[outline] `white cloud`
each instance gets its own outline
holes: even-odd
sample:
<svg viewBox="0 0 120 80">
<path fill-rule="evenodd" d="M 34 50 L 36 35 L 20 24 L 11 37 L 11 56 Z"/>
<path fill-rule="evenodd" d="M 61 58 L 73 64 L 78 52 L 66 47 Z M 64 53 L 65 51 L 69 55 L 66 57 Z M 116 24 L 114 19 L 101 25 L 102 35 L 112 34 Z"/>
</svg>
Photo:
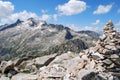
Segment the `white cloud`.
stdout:
<svg viewBox="0 0 120 80">
<path fill-rule="evenodd" d="M 92 25 L 97 25 L 101 23 L 100 20 L 96 20 L 93 24 L 92 22 Z"/>
<path fill-rule="evenodd" d="M 120 32 L 120 21 L 118 21 L 115 25 L 115 29 Z"/>
<path fill-rule="evenodd" d="M 71 29 L 75 31 L 80 31 L 80 27 L 79 27 L 74 24 L 67 24 L 69 25 L 65 25 L 67 26 Z"/>
<path fill-rule="evenodd" d="M 82 27 L 81 30 L 88 30 L 97 32 L 101 32 L 102 28 L 98 27 L 94 27 L 86 26 L 84 27 Z"/>
<path fill-rule="evenodd" d="M 100 27 L 91 27 L 89 26 L 79 27 L 73 24 L 66 25 L 69 27 L 69 28 L 76 31 L 87 30 L 98 32 L 101 32 L 102 30 L 102 28 Z"/>
<path fill-rule="evenodd" d="M 0 18 L 5 17 L 11 14 L 14 10 L 14 6 L 11 2 L 7 1 L 2 1 L 0 0 Z"/>
<path fill-rule="evenodd" d="M 44 14 L 39 18 L 42 20 L 47 21 L 51 19 L 51 15 L 45 14 Z"/>
<path fill-rule="evenodd" d="M 21 12 L 15 13 L 13 13 L 14 9 L 14 5 L 10 2 L 8 1 L 4 1 L 0 0 L 0 25 L 8 23 L 8 24 L 14 22 L 18 19 L 25 20 L 31 17 L 35 18 L 39 18 L 38 17 L 35 13 L 25 11 L 25 10 Z"/>
<path fill-rule="evenodd" d="M 48 12 L 47 10 L 43 9 L 40 11 L 44 14 Z"/>
<path fill-rule="evenodd" d="M 24 10 L 24 11 L 17 13 L 12 14 L 8 16 L 6 16 L 6 17 L 1 19 L 1 24 L 4 24 L 14 22 L 18 19 L 25 20 L 32 17 L 35 18 L 39 18 L 35 13 L 29 12 L 28 12 Z"/>
<path fill-rule="evenodd" d="M 84 1 L 76 0 L 69 0 L 68 3 L 66 3 L 62 5 L 58 5 L 56 8 L 56 11 L 57 9 L 60 15 L 64 15 L 68 16 L 78 14 L 86 10 L 87 6 L 85 2 Z"/>
<path fill-rule="evenodd" d="M 46 14 L 47 12 L 47 10 L 41 10 L 42 13 L 44 13 L 40 16 L 39 16 L 36 14 L 32 12 L 29 12 L 25 10 L 17 13 L 13 13 L 14 9 L 14 5 L 10 2 L 8 1 L 4 1 L 0 0 L 0 25 L 13 23 L 14 22 L 18 19 L 23 20 L 23 21 L 27 19 L 32 17 L 35 18 L 36 18 L 47 21 L 47 20 L 51 19 L 51 15 Z"/>
<path fill-rule="evenodd" d="M 97 10 L 94 11 L 93 14 L 103 14 L 107 13 L 111 10 L 113 5 L 111 4 L 105 6 L 103 5 L 99 5 L 97 9 Z"/>
<path fill-rule="evenodd" d="M 36 14 L 31 12 L 27 12 L 25 9 L 24 11 L 16 13 L 14 13 L 10 15 L 5 17 L 6 18 L 1 18 L 1 20 L 0 25 L 8 23 L 7 24 L 14 22 L 18 19 L 23 20 L 23 21 L 28 20 L 26 19 L 33 17 L 31 18 L 35 18 L 46 21 L 51 19 L 51 15 L 45 14 L 44 14 L 40 16 L 39 16 Z"/>
<path fill-rule="evenodd" d="M 120 21 L 114 25 L 119 26 L 120 26 Z"/>
<path fill-rule="evenodd" d="M 58 15 L 57 14 L 53 14 L 53 18 L 56 22 L 58 18 Z"/>
</svg>

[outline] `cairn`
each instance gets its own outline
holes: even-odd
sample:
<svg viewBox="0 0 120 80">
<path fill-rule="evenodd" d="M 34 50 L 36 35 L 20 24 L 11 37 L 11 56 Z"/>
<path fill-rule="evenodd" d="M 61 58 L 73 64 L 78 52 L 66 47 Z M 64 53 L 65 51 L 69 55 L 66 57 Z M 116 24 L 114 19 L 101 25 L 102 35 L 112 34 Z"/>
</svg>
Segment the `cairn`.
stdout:
<svg viewBox="0 0 120 80">
<path fill-rule="evenodd" d="M 115 29 L 114 31 L 114 26 L 112 22 L 113 21 L 109 21 L 105 26 L 103 30 L 103 36 L 99 39 L 101 40 L 99 40 L 95 43 L 96 45 L 95 47 L 91 47 L 90 49 L 84 51 L 85 54 L 89 55 L 89 58 L 96 60 L 97 64 L 102 64 L 100 65 L 104 68 L 103 71 L 110 72 L 112 72 L 112 74 L 117 75 L 119 74 L 120 76 L 120 35 Z"/>
</svg>

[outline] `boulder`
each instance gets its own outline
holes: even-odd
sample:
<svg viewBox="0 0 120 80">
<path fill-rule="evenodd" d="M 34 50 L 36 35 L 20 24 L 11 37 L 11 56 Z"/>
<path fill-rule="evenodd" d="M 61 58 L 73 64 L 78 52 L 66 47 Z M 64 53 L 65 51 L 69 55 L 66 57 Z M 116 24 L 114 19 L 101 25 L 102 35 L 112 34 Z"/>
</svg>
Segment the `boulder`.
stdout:
<svg viewBox="0 0 120 80">
<path fill-rule="evenodd" d="M 19 66 L 23 61 L 30 60 L 27 58 L 19 58 L 17 59 L 13 62 L 15 66 Z"/>
<path fill-rule="evenodd" d="M 14 70 L 14 63 L 12 61 L 8 61 L 8 62 L 3 61 L 1 64 L 0 69 L 1 67 L 2 73 L 7 73 L 11 70 Z"/>
<path fill-rule="evenodd" d="M 38 67 L 36 68 L 49 65 L 55 58 L 57 55 L 58 54 L 51 54 L 53 55 L 42 56 L 44 57 L 39 57 L 34 59 L 34 64 Z"/>
<path fill-rule="evenodd" d="M 16 75 L 15 75 L 10 79 L 13 80 L 37 80 L 38 78 L 38 76 L 36 75 L 28 74 L 20 73 Z"/>
<path fill-rule="evenodd" d="M 71 52 L 67 52 L 67 53 L 62 54 L 56 57 L 49 65 L 58 64 L 63 64 L 69 60 L 73 59 L 76 55 L 75 54 Z M 66 65 L 66 64 L 65 63 L 65 65 Z"/>
<path fill-rule="evenodd" d="M 26 59 L 22 60 L 24 59 L 18 60 L 16 60 L 16 66 L 17 64 L 16 68 L 18 71 L 28 73 L 36 73 L 39 68 L 43 66 L 47 66 L 53 59 L 54 61 L 54 59 L 57 55 L 58 54 L 54 54 L 45 56 L 41 57 L 38 57 L 34 59 Z M 18 63 L 19 61 L 20 63 L 21 64 Z M 19 65 L 18 66 L 18 64 L 19 64 Z"/>
<path fill-rule="evenodd" d="M 107 45 L 106 44 L 105 48 L 111 50 L 117 50 L 117 48 L 115 46 Z"/>
<path fill-rule="evenodd" d="M 120 58 L 118 54 L 113 54 L 109 57 L 112 59 L 116 59 Z"/>
<path fill-rule="evenodd" d="M 94 69 L 96 65 L 95 61 L 93 60 L 89 60 L 86 65 L 85 68 L 85 69 L 90 70 Z"/>
<path fill-rule="evenodd" d="M 110 59 L 107 59 L 103 60 L 103 64 L 104 63 L 108 65 L 112 64 L 112 61 Z"/>
<path fill-rule="evenodd" d="M 79 71 L 77 76 L 77 80 L 106 80 L 100 76 L 93 70 L 83 70 L 85 69 Z"/>
<path fill-rule="evenodd" d="M 2 61 L 0 65 L 0 72 L 3 72 L 3 68 L 7 65 L 7 61 Z"/>
<path fill-rule="evenodd" d="M 96 60 L 103 59 L 104 59 L 104 56 L 101 54 L 97 52 L 92 54 L 92 58 Z"/>
<path fill-rule="evenodd" d="M 8 77 L 6 77 L 2 75 L 1 77 L 0 75 L 0 80 L 10 80 L 10 78 Z"/>
<path fill-rule="evenodd" d="M 65 68 L 59 65 L 55 64 L 53 65 L 48 67 L 44 67 L 40 68 L 39 72 L 39 76 L 38 80 L 46 80 L 53 79 L 60 80 L 58 79 L 62 80 L 63 76 L 64 78 L 65 72 Z"/>
</svg>

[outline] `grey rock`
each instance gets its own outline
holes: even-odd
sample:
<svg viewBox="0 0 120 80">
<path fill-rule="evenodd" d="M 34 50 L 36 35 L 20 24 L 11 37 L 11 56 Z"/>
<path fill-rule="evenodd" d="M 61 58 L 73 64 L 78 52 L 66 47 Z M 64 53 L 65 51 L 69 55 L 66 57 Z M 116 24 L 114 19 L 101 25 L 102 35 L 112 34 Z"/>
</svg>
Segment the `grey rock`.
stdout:
<svg viewBox="0 0 120 80">
<path fill-rule="evenodd" d="M 0 75 L 0 80 L 10 80 L 10 78 L 8 77 L 6 77 L 2 75 L 1 77 Z"/>
<path fill-rule="evenodd" d="M 103 60 L 103 64 L 104 63 L 109 65 L 112 64 L 112 61 L 109 59 L 105 59 L 107 60 Z"/>
<path fill-rule="evenodd" d="M 49 24 L 44 21 L 38 20 L 33 18 L 22 22 L 18 20 L 14 25 L 14 26 L 9 25 L 4 29 L 0 30 L 0 47 L 1 47 L 0 51 L 0 55 L 1 59 L 6 60 L 10 60 L 11 58 L 15 59 L 19 57 L 22 58 L 28 56 L 42 56 L 50 54 L 59 53 L 64 53 L 68 51 L 66 50 L 77 52 L 79 53 L 82 50 L 86 49 L 91 46 L 93 45 L 92 42 L 94 40 L 96 41 L 98 38 L 90 36 L 85 33 L 84 34 L 74 31 L 69 28 L 62 25 Z"/>
<path fill-rule="evenodd" d="M 117 48 L 115 46 L 107 45 L 106 44 L 105 48 L 111 50 L 117 50 Z"/>
<path fill-rule="evenodd" d="M 40 67 L 49 65 L 52 61 L 56 58 L 57 54 L 53 54 L 51 55 L 46 56 L 35 58 L 34 60 L 34 64 L 39 66 Z"/>
<path fill-rule="evenodd" d="M 82 70 L 78 72 L 78 79 L 76 80 L 105 80 L 105 79 L 98 75 L 96 75 L 98 74 L 91 70 Z"/>
<path fill-rule="evenodd" d="M 36 75 L 28 74 L 20 73 L 16 75 L 15 75 L 10 79 L 12 80 L 37 80 L 38 76 Z"/>
<path fill-rule="evenodd" d="M 118 54 L 113 54 L 109 57 L 112 59 L 116 59 L 120 58 Z"/>
<path fill-rule="evenodd" d="M 104 59 L 103 55 L 97 52 L 92 54 L 92 58 L 97 59 L 95 60 Z"/>
<path fill-rule="evenodd" d="M 14 70 L 14 63 L 11 61 L 7 61 L 9 62 L 3 62 L 1 63 L 1 67 L 2 73 L 7 73 L 11 70 Z"/>
</svg>

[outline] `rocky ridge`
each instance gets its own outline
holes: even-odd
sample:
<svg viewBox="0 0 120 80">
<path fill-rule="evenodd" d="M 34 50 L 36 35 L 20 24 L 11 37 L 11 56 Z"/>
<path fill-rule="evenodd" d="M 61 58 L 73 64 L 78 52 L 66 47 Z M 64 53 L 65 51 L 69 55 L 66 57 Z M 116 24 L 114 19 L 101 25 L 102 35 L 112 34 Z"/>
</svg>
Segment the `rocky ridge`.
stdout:
<svg viewBox="0 0 120 80">
<path fill-rule="evenodd" d="M 22 21 L 18 19 L 15 23 L 8 25 L 8 24 L 1 26 L 0 27 L 0 60 L 8 60 L 22 57 L 31 56 L 42 56 L 50 54 L 59 53 L 64 53 L 68 51 L 68 50 L 76 53 L 80 52 L 80 51 L 88 48 L 90 44 L 90 46 L 92 46 L 91 42 L 94 40 L 97 40 L 97 38 L 94 38 L 84 33 L 85 34 L 77 33 L 77 32 L 72 30 L 69 28 L 62 25 L 54 24 L 50 24 L 44 21 L 39 20 L 34 18 L 29 18 L 28 20 Z"/>
<path fill-rule="evenodd" d="M 120 80 L 120 35 L 115 29 L 114 31 L 114 26 L 111 20 L 106 25 L 104 29 L 103 28 L 104 33 L 102 37 L 96 42 L 96 46 L 80 52 L 78 56 L 78 54 L 73 54 L 72 52 L 68 52 L 60 55 L 54 54 L 46 56 L 34 58 L 34 59 L 29 58 L 19 59 L 18 59 L 14 61 L 7 61 L 9 62 L 3 61 L 1 62 L 0 71 L 1 71 L 0 80 Z M 6 76 L 2 75 L 5 74 L 6 74 Z"/>
</svg>

